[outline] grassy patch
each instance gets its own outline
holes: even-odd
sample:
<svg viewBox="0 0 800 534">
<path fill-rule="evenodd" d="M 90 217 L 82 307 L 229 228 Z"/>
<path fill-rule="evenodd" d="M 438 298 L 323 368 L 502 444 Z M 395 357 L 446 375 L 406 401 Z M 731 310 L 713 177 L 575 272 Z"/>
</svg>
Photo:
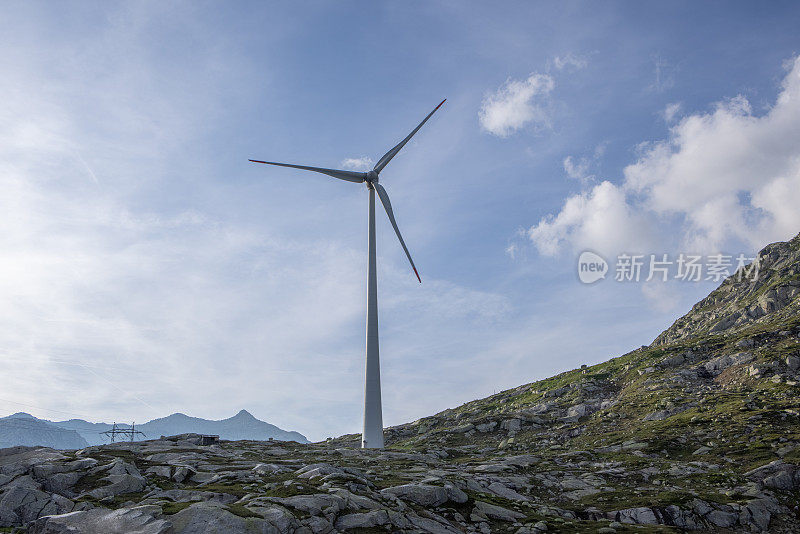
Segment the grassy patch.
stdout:
<svg viewBox="0 0 800 534">
<path fill-rule="evenodd" d="M 626 489 L 624 490 L 606 491 L 581 498 L 577 503 L 582 507 L 595 506 L 603 510 L 615 510 L 639 507 L 664 507 L 674 505 L 682 506 L 696 497 L 689 492 L 663 491 L 633 491 Z"/>
<path fill-rule="evenodd" d="M 168 515 L 173 515 L 192 505 L 192 502 L 167 502 L 161 506 L 163 514 Z"/>
<path fill-rule="evenodd" d="M 288 485 L 280 484 L 273 488 L 267 490 L 265 495 L 272 497 L 282 497 L 280 498 L 290 497 L 298 495 L 311 495 L 321 493 L 321 491 L 315 486 L 306 483 L 300 484 L 293 484 Z"/>
<path fill-rule="evenodd" d="M 87 473 L 78 480 L 74 487 L 74 491 L 79 494 L 104 486 L 110 485 L 110 481 L 102 480 L 108 475 L 105 470 L 100 472 L 92 474 Z"/>
<path fill-rule="evenodd" d="M 246 518 L 250 517 L 254 517 L 261 518 L 262 516 L 250 510 L 244 506 L 239 504 L 230 504 L 225 507 L 229 512 L 240 517 Z"/>
<path fill-rule="evenodd" d="M 217 483 L 196 487 L 187 487 L 188 490 L 203 491 L 209 491 L 219 493 L 226 493 L 240 498 L 251 492 L 245 490 L 241 484 L 233 484 Z"/>
</svg>

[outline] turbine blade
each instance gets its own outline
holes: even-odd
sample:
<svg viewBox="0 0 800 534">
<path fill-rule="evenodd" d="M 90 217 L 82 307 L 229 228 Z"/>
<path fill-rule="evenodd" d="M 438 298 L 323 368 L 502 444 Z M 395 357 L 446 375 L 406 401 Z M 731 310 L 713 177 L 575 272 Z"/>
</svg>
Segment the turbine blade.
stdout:
<svg viewBox="0 0 800 534">
<path fill-rule="evenodd" d="M 249 161 L 259 163 L 278 166 L 294 168 L 304 170 L 312 171 L 324 174 L 343 180 L 356 183 L 361 183 L 365 181 L 366 173 L 351 171 L 313 167 L 290 164 L 263 161 L 250 159 Z"/>
<path fill-rule="evenodd" d="M 388 195 L 383 187 L 378 183 L 373 183 L 373 184 L 384 207 L 390 221 L 394 229 L 402 247 L 420 283 L 421 283 L 421 279 L 416 268 L 409 252 L 405 244 L 394 217 L 390 201 Z"/>
<path fill-rule="evenodd" d="M 443 105 L 446 100 L 445 99 L 431 112 L 427 115 L 417 127 L 403 140 L 393 148 L 386 153 L 377 163 L 374 168 L 375 171 L 379 173 L 404 146 L 417 132 L 434 113 Z"/>
</svg>

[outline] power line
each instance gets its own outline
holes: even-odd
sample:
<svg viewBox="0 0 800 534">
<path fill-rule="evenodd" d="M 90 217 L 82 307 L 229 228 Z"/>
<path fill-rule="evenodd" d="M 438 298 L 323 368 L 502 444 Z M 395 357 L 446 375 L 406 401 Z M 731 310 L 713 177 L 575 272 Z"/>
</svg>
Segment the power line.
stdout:
<svg viewBox="0 0 800 534">
<path fill-rule="evenodd" d="M 88 421 L 89 418 L 87 416 L 70 412 L 58 410 L 22 403 L 8 399 L 0 398 L 0 402 L 4 402 L 17 405 L 22 406 L 29 408 L 33 408 L 49 412 L 57 413 L 74 416 Z"/>
<path fill-rule="evenodd" d="M 135 430 L 135 422 L 131 424 L 131 428 L 118 428 L 116 422 L 114 422 L 111 430 L 99 433 L 110 437 L 112 443 L 114 443 L 117 435 L 129 437 L 129 441 L 133 442 L 136 435 L 146 436 L 143 432 Z"/>
</svg>

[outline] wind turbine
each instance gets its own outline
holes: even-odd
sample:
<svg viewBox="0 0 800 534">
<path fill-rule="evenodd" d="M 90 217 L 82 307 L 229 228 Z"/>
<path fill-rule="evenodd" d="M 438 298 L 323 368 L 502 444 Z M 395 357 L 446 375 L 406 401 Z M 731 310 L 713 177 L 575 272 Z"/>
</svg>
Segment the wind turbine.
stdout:
<svg viewBox="0 0 800 534">
<path fill-rule="evenodd" d="M 318 172 L 349 182 L 365 183 L 369 191 L 367 304 L 366 331 L 366 356 L 364 412 L 362 439 L 362 448 L 382 448 L 384 444 L 381 397 L 378 328 L 375 221 L 375 193 L 377 193 L 412 268 L 420 283 L 420 277 L 396 223 L 388 194 L 379 182 L 379 174 L 393 158 L 444 103 L 445 99 L 429 113 L 409 135 L 380 158 L 371 171 L 359 172 L 306 166 L 249 159 L 252 162 Z"/>
</svg>

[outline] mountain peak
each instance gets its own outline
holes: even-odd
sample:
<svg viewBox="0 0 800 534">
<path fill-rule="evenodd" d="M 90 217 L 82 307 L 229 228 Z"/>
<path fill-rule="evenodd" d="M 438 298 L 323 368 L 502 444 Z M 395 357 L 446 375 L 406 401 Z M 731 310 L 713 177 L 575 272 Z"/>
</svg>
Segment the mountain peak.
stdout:
<svg viewBox="0 0 800 534">
<path fill-rule="evenodd" d="M 25 412 L 18 412 L 11 415 L 7 416 L 7 418 L 24 419 L 35 419 L 35 417 Z"/>
<path fill-rule="evenodd" d="M 757 270 L 751 271 L 744 267 L 729 277 L 715 290 L 705 298 L 694 305 L 692 309 L 656 338 L 653 345 L 664 345 L 678 341 L 705 335 L 731 334 L 755 324 L 764 324 L 783 321 L 796 315 L 800 309 L 800 301 L 794 298 L 800 294 L 800 234 L 789 241 L 773 243 L 763 248 L 756 257 Z"/>
<path fill-rule="evenodd" d="M 234 418 L 243 419 L 255 419 L 255 418 L 251 413 L 244 409 L 241 409 L 234 417 Z"/>
</svg>

